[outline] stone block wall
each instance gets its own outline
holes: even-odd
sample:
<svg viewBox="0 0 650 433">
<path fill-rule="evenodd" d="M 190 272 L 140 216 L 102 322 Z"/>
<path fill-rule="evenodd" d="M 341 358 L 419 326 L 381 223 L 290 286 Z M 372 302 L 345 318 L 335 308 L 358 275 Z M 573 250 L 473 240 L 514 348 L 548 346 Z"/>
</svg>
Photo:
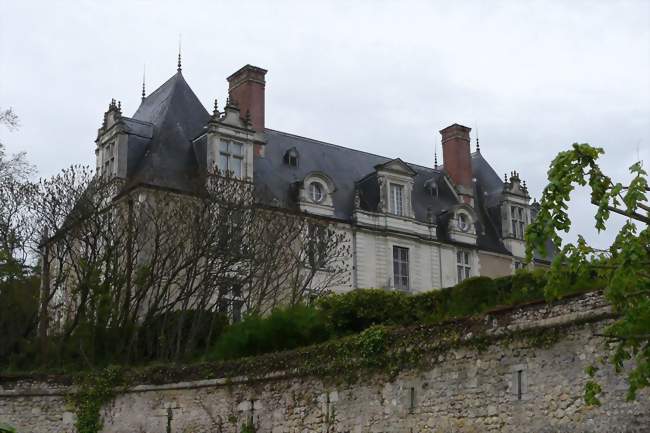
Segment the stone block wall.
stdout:
<svg viewBox="0 0 650 433">
<path fill-rule="evenodd" d="M 295 371 L 277 372 L 255 380 L 242 377 L 201 380 L 153 385 L 145 383 L 132 386 L 104 408 L 104 432 L 189 433 L 209 432 L 240 433 L 242 424 L 252 421 L 259 433 L 346 433 L 414 433 L 527 432 L 536 433 L 569 432 L 587 433 L 650 432 L 650 392 L 642 391 L 635 402 L 625 402 L 626 382 L 606 365 L 595 376 L 604 388 L 601 407 L 586 406 L 583 397 L 587 366 L 597 361 L 605 341 L 599 335 L 610 320 L 609 309 L 600 295 L 592 293 L 563 301 L 553 306 L 533 304 L 516 309 L 494 312 L 483 319 L 489 335 L 506 335 L 509 330 L 556 328 L 561 331 L 556 339 L 539 343 L 529 339 L 506 338 L 494 340 L 488 346 L 458 345 L 448 350 L 431 353 L 427 368 L 401 371 L 393 375 L 382 372 L 361 375 L 355 383 L 345 383 L 346 371 L 323 378 L 297 375 Z M 5 379 L 0 384 L 0 420 L 15 425 L 22 432 L 73 432 L 74 415 L 66 405 L 64 394 L 71 390 L 66 386 L 30 381 Z"/>
</svg>

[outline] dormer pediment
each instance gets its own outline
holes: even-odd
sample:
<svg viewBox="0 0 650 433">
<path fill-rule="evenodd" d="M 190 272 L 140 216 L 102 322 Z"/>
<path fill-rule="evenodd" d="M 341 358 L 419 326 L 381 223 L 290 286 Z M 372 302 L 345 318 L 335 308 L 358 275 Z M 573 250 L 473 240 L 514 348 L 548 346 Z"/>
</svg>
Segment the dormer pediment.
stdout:
<svg viewBox="0 0 650 433">
<path fill-rule="evenodd" d="M 404 176 L 413 177 L 417 174 L 412 168 L 399 158 L 396 158 L 385 163 L 374 166 L 377 172 L 390 172 L 390 173 Z"/>
</svg>

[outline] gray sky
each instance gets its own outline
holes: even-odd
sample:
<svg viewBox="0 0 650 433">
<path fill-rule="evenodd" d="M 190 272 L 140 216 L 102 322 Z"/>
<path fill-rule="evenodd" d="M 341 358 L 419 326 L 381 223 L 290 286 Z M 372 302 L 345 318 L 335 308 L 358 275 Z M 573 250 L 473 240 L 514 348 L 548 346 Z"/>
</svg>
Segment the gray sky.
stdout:
<svg viewBox="0 0 650 433">
<path fill-rule="evenodd" d="M 124 114 L 133 115 L 139 103 L 143 67 L 146 63 L 148 93 L 175 73 L 178 35 L 182 33 L 183 75 L 208 109 L 215 97 L 225 102 L 227 75 L 248 63 L 268 69 L 266 114 L 268 127 L 432 167 L 435 142 L 439 143 L 439 130 L 455 121 L 479 130 L 482 153 L 499 173 L 518 169 L 534 197 L 540 197 L 550 159 L 574 142 L 588 142 L 606 149 L 603 165 L 615 178 L 625 178 L 627 167 L 637 160 L 650 161 L 650 1 L 638 1 L 374 1 L 179 1 L 5 1 L 0 8 L 0 107 L 13 107 L 22 124 L 19 132 L 0 131 L 0 138 L 11 152 L 26 150 L 42 176 L 48 176 L 73 163 L 94 164 L 94 140 L 110 98 L 121 100 Z M 593 210 L 582 192 L 571 210 L 579 232 L 602 247 L 612 234 L 596 236 L 592 221 Z"/>
</svg>

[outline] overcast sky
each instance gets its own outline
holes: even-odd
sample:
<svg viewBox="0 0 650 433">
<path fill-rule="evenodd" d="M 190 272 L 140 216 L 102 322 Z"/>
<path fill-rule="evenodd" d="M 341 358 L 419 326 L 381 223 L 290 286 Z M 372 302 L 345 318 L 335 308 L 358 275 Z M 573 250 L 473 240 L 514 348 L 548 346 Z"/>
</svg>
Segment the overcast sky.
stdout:
<svg viewBox="0 0 650 433">
<path fill-rule="evenodd" d="M 13 107 L 22 124 L 17 132 L 0 131 L 0 139 L 11 152 L 26 151 L 42 176 L 48 176 L 73 163 L 94 164 L 94 138 L 111 97 L 122 101 L 124 115 L 133 115 L 139 104 L 143 67 L 146 63 L 147 92 L 153 91 L 176 71 L 177 40 L 182 33 L 183 75 L 206 107 L 211 107 L 213 99 L 226 100 L 226 76 L 248 63 L 267 69 L 267 127 L 432 167 L 435 143 L 440 143 L 439 129 L 458 122 L 479 132 L 482 153 L 499 174 L 519 170 L 533 196 L 540 197 L 550 159 L 574 142 L 586 142 L 605 148 L 604 168 L 616 178 L 626 178 L 627 167 L 639 159 L 650 162 L 650 1 L 425 1 L 181 1 L 4 1 L 0 2 L 0 108 Z M 603 247 L 613 234 L 596 235 L 591 217 L 593 211 L 582 194 L 571 211 L 577 223 L 576 231 Z"/>
</svg>

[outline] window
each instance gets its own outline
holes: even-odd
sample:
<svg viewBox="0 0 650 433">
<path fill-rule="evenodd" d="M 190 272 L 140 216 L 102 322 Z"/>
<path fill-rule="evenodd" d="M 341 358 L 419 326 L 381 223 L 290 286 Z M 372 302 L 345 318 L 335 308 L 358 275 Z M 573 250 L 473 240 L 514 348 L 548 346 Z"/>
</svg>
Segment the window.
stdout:
<svg viewBox="0 0 650 433">
<path fill-rule="evenodd" d="M 394 283 L 394 287 L 401 290 L 409 290 L 409 249 L 403 247 L 393 246 L 393 263 Z"/>
<path fill-rule="evenodd" d="M 307 232 L 307 246 L 306 244 L 307 259 L 309 263 L 309 267 L 313 269 L 322 269 L 326 267 L 328 256 L 328 238 L 329 240 L 328 228 L 322 225 L 314 224 L 309 224 Z"/>
<path fill-rule="evenodd" d="M 390 194 L 391 212 L 396 215 L 400 215 L 400 216 L 404 214 L 403 209 L 403 193 L 404 187 L 401 185 L 390 183 Z"/>
<path fill-rule="evenodd" d="M 240 143 L 222 140 L 220 143 L 220 147 L 219 168 L 223 173 L 230 172 L 234 177 L 241 178 L 243 170 L 243 145 Z"/>
<path fill-rule="evenodd" d="M 284 158 L 284 162 L 290 166 L 293 167 L 297 167 L 298 161 L 298 153 L 296 149 L 295 148 L 291 148 L 285 153 Z"/>
<path fill-rule="evenodd" d="M 459 213 L 461 214 L 458 214 L 458 227 L 461 231 L 465 232 L 469 229 L 469 225 L 467 216 L 463 213 Z"/>
<path fill-rule="evenodd" d="M 516 270 L 524 269 L 525 266 L 523 262 L 519 261 L 515 261 L 514 264 L 515 271 Z"/>
<path fill-rule="evenodd" d="M 519 401 L 524 400 L 527 394 L 528 390 L 528 382 L 527 373 L 525 365 L 518 365 L 513 367 L 512 374 L 512 386 L 511 391 L 514 398 Z"/>
<path fill-rule="evenodd" d="M 310 196 L 312 201 L 316 203 L 320 203 L 324 198 L 325 195 L 323 186 L 321 183 L 317 182 L 311 182 L 309 189 L 310 189 Z"/>
<path fill-rule="evenodd" d="M 469 278 L 471 274 L 470 253 L 467 251 L 461 250 L 457 250 L 457 266 L 458 282 L 460 283 L 465 279 Z"/>
<path fill-rule="evenodd" d="M 526 226 L 526 216 L 523 208 L 516 206 L 511 206 L 511 228 L 513 237 L 521 239 L 524 239 L 525 230 Z"/>
<path fill-rule="evenodd" d="M 109 175 L 113 174 L 114 170 L 114 166 L 115 156 L 114 150 L 115 148 L 114 143 L 110 143 L 105 147 L 104 152 L 104 160 L 103 175 Z"/>
</svg>

